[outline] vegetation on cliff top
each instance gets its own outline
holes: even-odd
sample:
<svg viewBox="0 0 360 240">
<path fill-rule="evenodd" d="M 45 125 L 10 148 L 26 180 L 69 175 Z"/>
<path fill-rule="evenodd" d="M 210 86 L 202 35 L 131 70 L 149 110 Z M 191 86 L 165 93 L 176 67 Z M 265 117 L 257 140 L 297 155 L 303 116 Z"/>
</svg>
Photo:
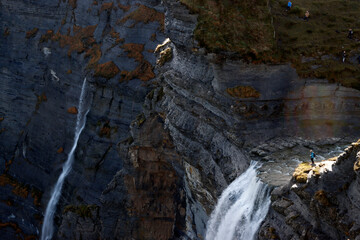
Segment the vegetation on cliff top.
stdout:
<svg viewBox="0 0 360 240">
<path fill-rule="evenodd" d="M 267 62 L 276 63 L 282 63 L 291 62 L 301 77 L 307 77 L 326 78 L 332 82 L 339 82 L 343 85 L 360 89 L 360 67 L 356 59 L 360 53 L 360 29 L 355 29 L 360 22 L 358 16 L 360 12 L 360 2 L 356 1 L 330 0 L 332 1 L 321 0 L 313 1 L 297 0 L 290 11 L 286 11 L 287 0 L 248 0 L 244 1 L 234 0 L 180 0 L 192 11 L 199 14 L 197 27 L 194 34 L 200 45 L 213 52 L 236 52 L 243 58 L 255 63 Z M 346 38 L 349 28 L 355 30 L 353 39 Z M 304 21 L 303 17 L 307 9 L 310 13 L 309 21 Z M 341 53 L 345 50 L 347 55 L 346 60 L 343 64 Z"/>
</svg>

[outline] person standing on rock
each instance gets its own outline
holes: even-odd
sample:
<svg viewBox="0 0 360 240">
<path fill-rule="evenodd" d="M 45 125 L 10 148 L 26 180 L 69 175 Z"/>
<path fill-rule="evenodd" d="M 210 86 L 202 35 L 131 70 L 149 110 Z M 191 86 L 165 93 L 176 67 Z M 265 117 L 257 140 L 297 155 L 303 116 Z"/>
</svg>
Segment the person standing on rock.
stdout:
<svg viewBox="0 0 360 240">
<path fill-rule="evenodd" d="M 306 11 L 305 13 L 304 20 L 306 21 L 310 20 L 309 19 L 310 14 L 309 11 Z"/>
<path fill-rule="evenodd" d="M 288 2 L 286 11 L 290 11 L 292 6 L 292 2 L 289 0 Z"/>
<path fill-rule="evenodd" d="M 316 164 L 314 162 L 315 154 L 312 149 L 311 151 L 310 149 L 310 156 L 312 164 Z"/>
<path fill-rule="evenodd" d="M 342 54 L 342 62 L 345 63 L 346 57 L 346 51 L 344 50 Z"/>
</svg>

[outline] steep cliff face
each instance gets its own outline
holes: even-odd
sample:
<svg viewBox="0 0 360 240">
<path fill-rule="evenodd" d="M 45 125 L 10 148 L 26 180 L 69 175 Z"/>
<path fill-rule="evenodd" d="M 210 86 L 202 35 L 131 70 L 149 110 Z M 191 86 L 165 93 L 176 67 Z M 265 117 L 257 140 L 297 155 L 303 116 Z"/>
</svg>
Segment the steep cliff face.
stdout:
<svg viewBox="0 0 360 240">
<path fill-rule="evenodd" d="M 166 116 L 165 124 L 169 129 L 179 152 L 183 155 L 188 156 L 193 166 L 197 167 L 207 180 L 214 183 L 205 186 L 215 186 L 216 191 L 208 189 L 216 197 L 228 182 L 248 167 L 250 151 L 253 159 L 270 160 L 269 155 L 284 150 L 290 151 L 296 146 L 307 148 L 317 145 L 331 145 L 338 141 L 334 137 L 352 136 L 348 139 L 354 139 L 359 130 L 357 124 L 359 117 L 359 91 L 318 79 L 301 79 L 290 65 L 254 65 L 231 59 L 231 55 L 218 55 L 206 53 L 205 49 L 198 48 L 188 27 L 195 26 L 194 20 L 178 1 L 166 1 L 166 34 L 172 42 L 162 46 L 158 51 L 172 49 L 172 58 L 159 69 L 159 78 L 162 82 L 165 96 L 160 108 Z"/>
<path fill-rule="evenodd" d="M 360 234 L 359 207 L 359 156 L 359 141 L 346 148 L 342 154 L 337 157 L 318 163 L 314 166 L 304 163 L 297 168 L 291 181 L 285 186 L 275 189 L 272 194 L 272 204 L 268 215 L 259 233 L 259 239 L 358 239 Z"/>
<path fill-rule="evenodd" d="M 359 91 L 315 79 L 301 79 L 290 65 L 254 65 L 232 59 L 231 55 L 219 55 L 208 53 L 196 43 L 193 37 L 197 16 L 190 13 L 184 5 L 175 0 L 159 1 L 155 0 L 121 1 L 63 1 L 55 2 L 1 1 L 0 12 L 2 19 L 0 26 L 0 75 L 1 79 L 0 126 L 0 157 L 3 162 L 0 166 L 0 210 L 0 234 L 6 239 L 39 237 L 44 211 L 54 185 L 72 145 L 79 96 L 82 81 L 86 77 L 89 82 L 87 104 L 89 111 L 87 123 L 78 143 L 73 168 L 66 181 L 55 219 L 56 239 L 203 239 L 208 217 L 223 189 L 249 166 L 250 159 L 264 159 L 268 155 L 294 146 L 288 140 L 297 137 L 295 145 L 304 146 L 309 143 L 307 139 L 351 136 L 359 133 Z M 158 68 L 154 69 L 156 62 L 155 47 L 167 37 L 171 39 L 157 48 Z"/>
<path fill-rule="evenodd" d="M 130 124 L 141 111 L 144 99 L 150 88 L 146 82 L 155 77 L 153 70 L 155 58 L 152 53 L 158 43 L 163 41 L 164 13 L 159 1 L 28 1 L 1 1 L 0 6 L 1 17 L 0 32 L 0 76 L 1 80 L 0 127 L 1 177 L 0 200 L 1 216 L 0 231 L 3 239 L 13 239 L 17 236 L 39 236 L 43 214 L 51 192 L 72 144 L 76 119 L 76 108 L 80 93 L 82 80 L 86 77 L 90 84 L 87 90 L 90 96 L 87 100 L 87 106 L 90 110 L 84 132 L 80 137 L 72 172 L 66 182 L 55 220 L 56 227 L 60 225 L 62 213 L 69 214 L 75 209 L 82 214 L 90 214 L 100 203 L 99 197 L 116 172 L 123 168 L 124 158 L 117 144 L 129 138 Z"/>
</svg>

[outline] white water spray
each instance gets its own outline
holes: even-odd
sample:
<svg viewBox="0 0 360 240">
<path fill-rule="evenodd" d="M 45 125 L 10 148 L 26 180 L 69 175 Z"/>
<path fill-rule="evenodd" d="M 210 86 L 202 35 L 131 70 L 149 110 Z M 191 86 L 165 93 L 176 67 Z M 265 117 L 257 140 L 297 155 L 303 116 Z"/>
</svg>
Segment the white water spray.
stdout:
<svg viewBox="0 0 360 240">
<path fill-rule="evenodd" d="M 261 223 L 267 214 L 270 203 L 269 189 L 266 184 L 262 183 L 257 177 L 256 171 L 259 166 L 256 162 L 252 162 L 247 170 L 227 187 L 222 194 L 209 220 L 207 225 L 206 240 L 253 240 Z"/>
<path fill-rule="evenodd" d="M 54 188 L 52 192 L 51 197 L 46 209 L 43 223 L 42 230 L 41 240 L 48 240 L 52 239 L 54 229 L 53 224 L 53 220 L 56 209 L 57 204 L 61 195 L 62 187 L 65 179 L 71 170 L 71 168 L 74 158 L 74 153 L 76 149 L 80 135 L 85 125 L 86 121 L 86 117 L 89 110 L 84 110 L 86 91 L 86 78 L 85 78 L 82 85 L 81 94 L 79 99 L 77 119 L 74 138 L 74 142 L 71 150 L 66 161 L 63 166 L 62 171 Z"/>
</svg>

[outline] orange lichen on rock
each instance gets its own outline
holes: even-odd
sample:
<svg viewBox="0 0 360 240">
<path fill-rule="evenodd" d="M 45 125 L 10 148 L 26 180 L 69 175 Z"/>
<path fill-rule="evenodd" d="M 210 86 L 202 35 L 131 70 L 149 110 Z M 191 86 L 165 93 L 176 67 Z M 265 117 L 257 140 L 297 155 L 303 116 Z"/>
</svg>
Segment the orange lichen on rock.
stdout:
<svg viewBox="0 0 360 240">
<path fill-rule="evenodd" d="M 119 3 L 118 6 L 118 7 L 124 11 L 125 12 L 129 11 L 131 7 L 131 5 L 123 5 Z"/>
<path fill-rule="evenodd" d="M 0 176 L 0 186 L 10 185 L 11 183 L 11 179 L 7 176 L 9 175 L 3 174 L 1 175 Z"/>
<path fill-rule="evenodd" d="M 251 86 L 238 86 L 231 88 L 227 88 L 226 90 L 229 95 L 233 97 L 242 98 L 258 98 L 260 97 L 260 93 L 255 89 Z"/>
<path fill-rule="evenodd" d="M 113 78 L 115 76 L 121 71 L 113 61 L 110 61 L 102 64 L 98 64 L 95 68 L 95 71 L 94 76 L 97 77 L 103 77 L 107 79 Z"/>
<path fill-rule="evenodd" d="M 326 194 L 324 190 L 320 190 L 315 193 L 314 197 L 321 205 L 326 206 L 330 206 L 330 203 L 328 197 L 327 198 Z"/>
<path fill-rule="evenodd" d="M 1 175 L 0 176 L 0 186 L 2 186 L 9 185 L 13 187 L 12 191 L 14 194 L 24 198 L 27 198 L 29 191 L 29 186 L 22 184 L 18 182 L 7 174 L 3 174 Z"/>
<path fill-rule="evenodd" d="M 77 0 L 68 0 L 69 5 L 73 8 L 71 9 L 75 9 L 77 6 Z"/>
<path fill-rule="evenodd" d="M 111 134 L 111 128 L 109 124 L 109 121 L 107 121 L 100 130 L 99 135 L 101 137 L 105 137 L 110 138 Z"/>
<path fill-rule="evenodd" d="M 40 37 L 40 43 L 46 42 L 51 39 L 54 35 L 54 31 L 52 30 L 47 30 L 47 32 L 43 35 Z"/>
<path fill-rule="evenodd" d="M 0 229 L 8 227 L 10 227 L 14 229 L 16 233 L 21 233 L 22 231 L 16 223 L 12 222 L 4 222 L 6 223 L 0 222 Z"/>
<path fill-rule="evenodd" d="M 3 33 L 4 37 L 6 37 L 10 35 L 10 31 L 9 28 L 6 27 L 4 31 L 4 35 Z"/>
<path fill-rule="evenodd" d="M 68 55 L 69 57 L 74 50 L 78 53 L 82 53 L 83 52 L 95 43 L 95 39 L 93 37 L 94 32 L 97 26 L 98 25 L 88 26 L 83 28 L 79 26 L 74 25 L 72 31 L 73 29 L 73 36 L 70 35 L 71 30 L 69 27 L 67 35 L 63 35 L 59 32 L 58 31 L 55 35 L 53 30 L 49 30 L 45 33 L 47 34 L 42 35 L 40 39 L 40 43 L 45 42 L 49 40 L 55 41 L 59 41 L 60 47 L 70 46 L 69 47 L 68 51 Z"/>
<path fill-rule="evenodd" d="M 67 109 L 67 111 L 68 113 L 73 114 L 77 114 L 78 112 L 77 108 L 74 106 Z"/>
<path fill-rule="evenodd" d="M 29 39 L 33 37 L 35 37 L 35 36 L 37 33 L 39 29 L 38 28 L 34 28 L 31 30 L 26 32 L 26 38 Z"/>
<path fill-rule="evenodd" d="M 144 122 L 141 128 L 141 138 L 138 145 L 129 148 L 130 161 L 133 163 L 135 174 L 128 174 L 123 176 L 124 184 L 128 193 L 128 199 L 126 203 L 126 210 L 128 215 L 135 217 L 134 225 L 129 227 L 137 230 L 132 232 L 131 238 L 136 239 L 171 239 L 173 236 L 173 230 L 177 215 L 182 213 L 186 214 L 180 203 L 184 196 L 176 197 L 176 186 L 180 180 L 174 168 L 170 162 L 173 161 L 180 161 L 181 157 L 176 153 L 172 143 L 169 147 L 160 143 L 172 141 L 169 133 L 165 131 L 160 123 L 158 117 L 152 117 Z M 148 144 L 150 141 L 152 146 Z"/>
<path fill-rule="evenodd" d="M 31 192 L 31 197 L 35 200 L 33 201 L 35 206 L 40 206 L 41 204 L 42 192 L 38 189 L 34 187 L 32 187 Z"/>
<path fill-rule="evenodd" d="M 127 52 L 127 56 L 131 58 L 134 58 L 136 61 L 141 62 L 143 61 L 144 57 L 142 54 L 142 53 L 144 49 L 144 44 L 128 43 L 120 47 L 122 48 Z"/>
<path fill-rule="evenodd" d="M 111 11 L 113 7 L 114 3 L 113 5 L 113 2 L 108 2 L 110 3 L 103 3 L 100 10 L 100 13 L 104 11 Z"/>
<path fill-rule="evenodd" d="M 57 153 L 60 153 L 58 154 L 63 153 L 64 150 L 63 147 L 60 147 L 57 151 Z"/>
<path fill-rule="evenodd" d="M 156 39 L 156 33 L 153 33 L 150 38 L 151 41 L 155 41 Z"/>
<path fill-rule="evenodd" d="M 26 198 L 27 198 L 27 197 L 29 193 L 29 187 L 27 186 L 25 186 L 21 184 L 16 184 L 18 185 L 15 185 L 12 191 L 15 194 L 21 197 Z"/>
<path fill-rule="evenodd" d="M 47 101 L 47 96 L 44 94 L 46 93 L 42 93 L 40 97 L 42 102 Z"/>
<path fill-rule="evenodd" d="M 155 77 L 155 75 L 153 71 L 153 67 L 148 61 L 144 61 L 139 65 L 137 66 L 135 70 L 129 72 L 127 71 L 122 71 L 121 73 L 121 77 L 120 81 L 126 81 L 131 80 L 135 78 L 137 78 L 143 81 L 147 81 Z"/>
<path fill-rule="evenodd" d="M 23 230 L 19 227 L 17 223 L 13 222 L 4 222 L 4 223 L 0 221 L 0 229 L 9 227 L 13 229 L 15 231 L 17 239 L 31 240 L 35 240 L 38 239 L 37 236 L 33 235 L 28 235 L 23 233 Z"/>
<path fill-rule="evenodd" d="M 152 8 L 139 4 L 136 5 L 140 6 L 135 10 L 126 16 L 117 23 L 121 24 L 120 23 L 122 24 L 126 22 L 130 19 L 134 20 L 135 22 L 134 26 L 135 25 L 140 22 L 142 22 L 146 24 L 150 22 L 155 22 L 155 21 L 159 22 L 162 31 L 164 31 L 164 24 L 165 18 L 164 13 L 159 12 Z"/>
<path fill-rule="evenodd" d="M 115 44 L 123 43 L 125 40 L 124 38 L 120 38 L 120 36 L 118 32 L 116 32 L 113 28 L 110 33 L 109 33 L 111 37 L 115 39 Z"/>
<path fill-rule="evenodd" d="M 94 68 L 96 66 L 102 55 L 101 49 L 99 44 L 94 44 L 92 48 L 86 51 L 85 56 L 86 57 L 90 57 L 90 61 L 88 63 L 88 67 L 90 68 Z"/>
<path fill-rule="evenodd" d="M 60 47 L 62 47 L 69 46 L 68 55 L 70 56 L 73 51 L 76 51 L 77 53 L 81 53 L 85 50 L 87 46 L 90 46 L 95 43 L 95 39 L 93 37 L 94 32 L 97 26 L 97 25 L 90 26 L 82 28 L 82 27 L 74 25 L 73 27 L 73 31 L 74 35 L 73 36 L 67 35 L 62 35 L 59 33 L 56 34 L 59 39 Z"/>
<path fill-rule="evenodd" d="M 153 71 L 153 67 L 148 61 L 144 60 L 144 57 L 142 53 L 144 50 L 144 44 L 129 43 L 122 46 L 121 47 L 127 52 L 127 56 L 135 59 L 135 61 L 139 62 L 139 64 L 134 70 L 130 71 L 122 71 L 121 73 L 121 77 L 120 81 L 126 81 L 131 80 L 135 78 L 137 78 L 143 81 L 146 81 L 151 79 L 155 77 L 155 75 Z"/>
</svg>

